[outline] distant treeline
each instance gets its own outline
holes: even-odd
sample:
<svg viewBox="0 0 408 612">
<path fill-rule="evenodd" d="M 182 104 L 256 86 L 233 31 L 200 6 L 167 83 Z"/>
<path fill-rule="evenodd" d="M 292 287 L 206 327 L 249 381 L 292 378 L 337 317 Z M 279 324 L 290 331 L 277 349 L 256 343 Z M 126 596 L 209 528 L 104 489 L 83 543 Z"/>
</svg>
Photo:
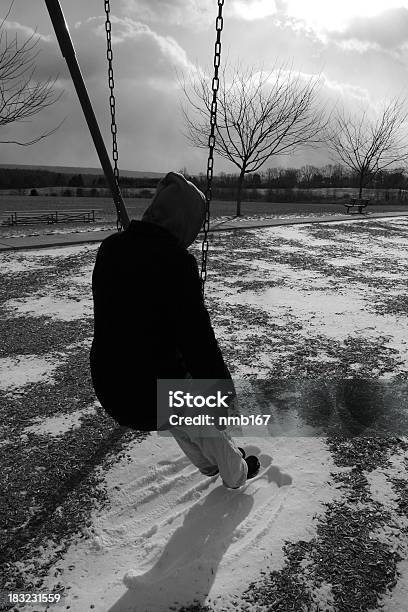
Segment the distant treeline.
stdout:
<svg viewBox="0 0 408 612">
<path fill-rule="evenodd" d="M 107 183 L 104 175 L 58 173 L 40 169 L 0 168 L 0 189 L 28 189 L 33 188 L 56 187 L 78 188 L 87 187 L 107 187 Z M 125 176 L 121 178 L 121 185 L 125 187 L 144 188 L 155 188 L 159 179 L 145 178 L 135 178 Z"/>
<path fill-rule="evenodd" d="M 279 189 L 358 188 L 358 176 L 349 171 L 341 165 L 328 164 L 322 167 L 307 165 L 297 168 L 270 168 L 264 171 L 247 174 L 245 178 L 245 189 Z M 61 188 L 93 188 L 93 193 L 108 187 L 104 175 L 58 173 L 40 169 L 0 168 L 0 189 L 26 190 L 28 189 L 57 187 Z M 396 169 L 378 173 L 366 186 L 372 189 L 408 189 L 408 177 L 403 169 Z M 122 188 L 154 189 L 158 182 L 159 178 L 135 178 L 121 175 L 120 182 Z M 237 173 L 228 174 L 223 172 L 213 177 L 213 187 L 229 190 L 236 187 L 237 180 Z M 206 186 L 206 175 L 202 173 L 198 175 L 189 175 L 188 170 L 182 169 L 183 173 L 198 186 L 204 190 Z M 84 195 L 89 193 L 88 189 L 84 189 Z"/>
<path fill-rule="evenodd" d="M 307 165 L 297 168 L 271 168 L 258 173 L 246 174 L 244 182 L 246 188 L 286 189 L 349 188 L 359 188 L 359 176 L 340 165 L 328 164 L 322 167 Z M 367 182 L 366 187 L 372 189 L 408 189 L 408 176 L 402 168 L 385 171 L 380 171 L 372 180 Z M 237 182 L 237 174 L 221 173 L 214 178 L 215 187 L 234 187 Z M 202 173 L 197 177 L 191 177 L 198 186 L 203 187 L 206 183 L 206 175 Z"/>
</svg>

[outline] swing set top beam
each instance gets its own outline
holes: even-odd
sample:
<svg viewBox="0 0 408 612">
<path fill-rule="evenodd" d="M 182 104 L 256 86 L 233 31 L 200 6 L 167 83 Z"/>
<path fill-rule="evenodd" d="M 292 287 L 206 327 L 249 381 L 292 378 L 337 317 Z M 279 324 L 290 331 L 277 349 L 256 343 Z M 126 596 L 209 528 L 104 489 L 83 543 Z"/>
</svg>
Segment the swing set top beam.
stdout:
<svg viewBox="0 0 408 612">
<path fill-rule="evenodd" d="M 110 159 L 103 139 L 96 118 L 76 56 L 75 51 L 63 13 L 59 0 L 45 0 L 46 4 L 62 54 L 65 59 L 75 88 L 88 126 L 104 173 L 112 193 L 113 198 L 121 225 L 126 229 L 130 222 L 117 179 L 114 173 Z"/>
</svg>

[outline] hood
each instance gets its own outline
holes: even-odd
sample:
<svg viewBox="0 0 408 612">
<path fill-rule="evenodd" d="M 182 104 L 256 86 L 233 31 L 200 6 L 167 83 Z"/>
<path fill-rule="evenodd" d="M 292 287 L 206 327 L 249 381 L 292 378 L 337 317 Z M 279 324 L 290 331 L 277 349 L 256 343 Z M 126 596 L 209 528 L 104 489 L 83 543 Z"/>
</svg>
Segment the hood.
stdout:
<svg viewBox="0 0 408 612">
<path fill-rule="evenodd" d="M 158 225 L 168 230 L 177 240 L 180 245 L 187 248 L 194 242 L 204 222 L 206 201 L 204 194 L 181 174 L 176 172 L 169 172 L 159 183 L 152 201 L 142 217 L 142 221 L 144 221 Z"/>
</svg>

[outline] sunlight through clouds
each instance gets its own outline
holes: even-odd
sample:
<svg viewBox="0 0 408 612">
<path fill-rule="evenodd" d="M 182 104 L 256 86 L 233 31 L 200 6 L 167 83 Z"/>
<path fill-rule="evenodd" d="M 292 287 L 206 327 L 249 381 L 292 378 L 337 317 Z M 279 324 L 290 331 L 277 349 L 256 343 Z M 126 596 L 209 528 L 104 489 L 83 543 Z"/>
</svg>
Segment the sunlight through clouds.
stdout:
<svg viewBox="0 0 408 612">
<path fill-rule="evenodd" d="M 286 0 L 285 4 L 287 14 L 292 17 L 304 21 L 307 26 L 322 31 L 342 30 L 354 19 L 358 17 L 373 17 L 384 11 L 394 8 L 408 8 L 408 0 L 343 0 L 340 2 L 336 2 L 325 0 Z"/>
<path fill-rule="evenodd" d="M 254 0 L 250 1 L 246 0 L 236 0 L 233 4 L 233 9 L 237 16 L 249 21 L 266 18 L 276 13 L 277 9 L 274 0 Z"/>
</svg>

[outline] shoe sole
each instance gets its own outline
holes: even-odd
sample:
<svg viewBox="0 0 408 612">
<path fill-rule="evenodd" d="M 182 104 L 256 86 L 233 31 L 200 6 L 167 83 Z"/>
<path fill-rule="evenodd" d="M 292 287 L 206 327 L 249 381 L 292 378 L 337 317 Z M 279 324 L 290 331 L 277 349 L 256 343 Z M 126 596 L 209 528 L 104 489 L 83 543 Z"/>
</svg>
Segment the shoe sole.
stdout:
<svg viewBox="0 0 408 612">
<path fill-rule="evenodd" d="M 247 476 L 247 480 L 251 479 L 258 475 L 260 471 L 260 467 L 259 467 L 256 472 L 252 474 L 249 476 Z"/>
</svg>

